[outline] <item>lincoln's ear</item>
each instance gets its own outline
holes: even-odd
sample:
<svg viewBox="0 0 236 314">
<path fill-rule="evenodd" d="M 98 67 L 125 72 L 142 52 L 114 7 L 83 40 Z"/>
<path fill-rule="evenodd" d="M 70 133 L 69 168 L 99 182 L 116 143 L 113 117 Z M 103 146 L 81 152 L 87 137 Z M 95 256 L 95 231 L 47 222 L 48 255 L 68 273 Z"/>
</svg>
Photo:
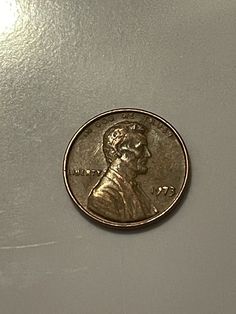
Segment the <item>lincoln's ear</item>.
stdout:
<svg viewBox="0 0 236 314">
<path fill-rule="evenodd" d="M 126 142 L 127 143 L 124 143 L 117 148 L 117 151 L 118 157 L 124 156 L 124 154 L 127 158 L 130 154 L 130 153 L 134 153 L 133 152 L 132 148 L 130 148 L 130 143 Z"/>
</svg>

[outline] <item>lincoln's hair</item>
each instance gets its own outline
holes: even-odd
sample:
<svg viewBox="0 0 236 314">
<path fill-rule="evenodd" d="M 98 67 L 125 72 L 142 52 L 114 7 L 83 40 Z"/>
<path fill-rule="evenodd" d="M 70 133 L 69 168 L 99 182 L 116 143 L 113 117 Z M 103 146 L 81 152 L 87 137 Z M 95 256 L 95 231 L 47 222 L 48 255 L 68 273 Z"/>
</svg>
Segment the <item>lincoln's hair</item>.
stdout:
<svg viewBox="0 0 236 314">
<path fill-rule="evenodd" d="M 141 134 L 146 135 L 148 130 L 145 126 L 137 122 L 134 122 L 127 121 L 123 122 L 120 122 L 109 128 L 105 133 L 103 139 L 103 149 L 106 160 L 109 164 L 117 158 L 121 156 L 120 152 L 120 148 L 125 142 L 131 134 Z"/>
</svg>

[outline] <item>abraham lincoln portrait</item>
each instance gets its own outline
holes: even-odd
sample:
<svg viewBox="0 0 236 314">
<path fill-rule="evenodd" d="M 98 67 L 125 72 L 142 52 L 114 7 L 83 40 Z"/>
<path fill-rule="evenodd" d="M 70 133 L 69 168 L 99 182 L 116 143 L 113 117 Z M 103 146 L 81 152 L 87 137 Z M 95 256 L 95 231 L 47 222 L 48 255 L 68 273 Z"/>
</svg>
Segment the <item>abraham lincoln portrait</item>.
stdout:
<svg viewBox="0 0 236 314">
<path fill-rule="evenodd" d="M 146 174 L 148 170 L 147 164 L 150 157 L 151 153 L 148 147 L 147 136 L 148 131 L 145 126 L 137 122 L 124 121 L 115 124 L 106 131 L 103 136 L 103 152 L 108 166 L 106 172 L 90 193 L 88 199 L 88 208 L 96 214 L 109 220 L 121 222 L 130 222 L 142 220 L 150 217 L 156 214 L 157 210 L 149 198 L 143 190 L 140 183 L 136 181 L 137 176 Z"/>
</svg>

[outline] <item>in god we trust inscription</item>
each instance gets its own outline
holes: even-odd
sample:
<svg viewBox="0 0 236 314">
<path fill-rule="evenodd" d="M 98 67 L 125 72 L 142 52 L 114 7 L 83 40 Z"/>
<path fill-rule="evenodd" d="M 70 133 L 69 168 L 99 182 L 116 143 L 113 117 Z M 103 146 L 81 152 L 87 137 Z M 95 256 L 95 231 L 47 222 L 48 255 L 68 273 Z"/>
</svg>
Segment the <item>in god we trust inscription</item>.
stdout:
<svg viewBox="0 0 236 314">
<path fill-rule="evenodd" d="M 177 131 L 164 119 L 152 113 L 143 110 L 133 109 L 117 109 L 99 115 L 89 121 L 77 131 L 71 140 L 65 153 L 63 169 L 65 184 L 70 196 L 83 212 L 97 221 L 110 226 L 121 228 L 130 228 L 144 225 L 158 219 L 171 210 L 180 197 L 186 185 L 189 171 L 189 164 L 187 151 L 184 143 Z"/>
</svg>

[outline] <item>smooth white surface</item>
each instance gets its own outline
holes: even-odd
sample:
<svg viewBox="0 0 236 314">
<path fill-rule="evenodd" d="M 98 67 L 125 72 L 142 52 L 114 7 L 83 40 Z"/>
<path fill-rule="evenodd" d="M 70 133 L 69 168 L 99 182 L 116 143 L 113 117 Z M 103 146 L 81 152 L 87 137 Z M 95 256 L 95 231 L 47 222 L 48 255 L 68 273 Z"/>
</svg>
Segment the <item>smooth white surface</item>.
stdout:
<svg viewBox="0 0 236 314">
<path fill-rule="evenodd" d="M 235 260 L 236 227 L 235 194 L 236 43 L 236 1 L 163 1 L 107 1 L 35 1 L 21 1 L 21 17 L 14 32 L 1 39 L 0 53 L 1 71 L 0 77 L 1 193 L 0 226 L 0 313 L 5 314 L 79 314 L 144 314 L 234 314 L 236 305 Z M 190 189 L 180 209 L 161 225 L 138 232 L 117 232 L 105 230 L 87 220 L 77 211 L 66 192 L 62 176 L 62 160 L 66 146 L 74 132 L 85 122 L 96 114 L 116 107 L 135 107 L 153 111 L 174 125 L 183 137 L 188 148 L 192 166 L 192 177 Z"/>
</svg>

